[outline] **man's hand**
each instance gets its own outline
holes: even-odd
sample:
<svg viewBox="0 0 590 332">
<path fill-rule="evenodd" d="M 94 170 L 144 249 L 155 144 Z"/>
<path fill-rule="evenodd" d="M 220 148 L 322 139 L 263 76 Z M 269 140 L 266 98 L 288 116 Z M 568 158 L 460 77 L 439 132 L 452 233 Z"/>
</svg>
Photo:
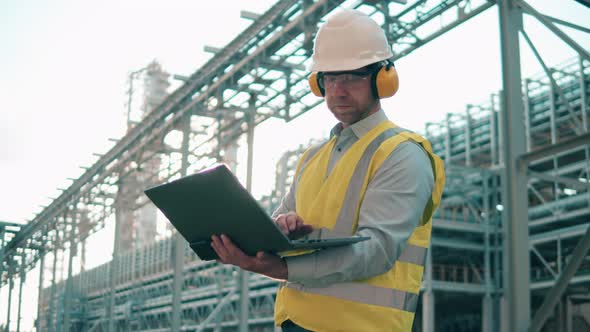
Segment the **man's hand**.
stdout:
<svg viewBox="0 0 590 332">
<path fill-rule="evenodd" d="M 301 237 L 310 233 L 313 231 L 313 227 L 304 223 L 303 219 L 294 212 L 289 212 L 285 214 L 281 214 L 276 217 L 274 221 L 284 234 L 288 236 L 289 238 L 294 239 Z"/>
<path fill-rule="evenodd" d="M 213 235 L 211 245 L 219 257 L 218 261 L 225 264 L 229 264 L 237 266 L 245 270 L 268 276 L 268 277 L 280 280 L 286 280 L 288 274 L 286 262 L 278 256 L 263 252 L 258 252 L 256 256 L 249 256 L 246 254 L 233 243 L 228 236 L 223 234 L 220 236 Z"/>
</svg>

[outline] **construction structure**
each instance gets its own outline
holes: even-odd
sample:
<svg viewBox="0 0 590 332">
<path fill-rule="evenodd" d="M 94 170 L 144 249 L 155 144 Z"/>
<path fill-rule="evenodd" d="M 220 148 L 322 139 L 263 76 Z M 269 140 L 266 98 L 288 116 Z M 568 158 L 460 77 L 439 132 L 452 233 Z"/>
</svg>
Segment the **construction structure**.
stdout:
<svg viewBox="0 0 590 332">
<path fill-rule="evenodd" d="M 272 117 L 291 121 L 323 102 L 309 94 L 304 63 L 308 60 L 317 23 L 338 8 L 357 8 L 379 19 L 394 46 L 395 61 L 486 10 L 498 10 L 502 58 L 503 90 L 491 93 L 490 100 L 477 105 L 468 105 L 464 113 L 450 113 L 444 122 L 427 124 L 424 132 L 438 155 L 445 160 L 447 179 L 443 200 L 433 219 L 433 237 L 414 329 L 418 331 L 590 331 L 590 227 L 590 134 L 588 130 L 590 99 L 590 54 L 559 26 L 586 32 L 590 30 L 539 12 L 525 0 L 416 0 L 395 8 L 387 1 L 279 1 L 261 15 L 243 14 L 254 22 L 221 50 L 200 69 L 193 73 L 179 89 L 167 94 L 167 74 L 154 63 L 132 75 L 146 77 L 149 91 L 142 114 L 134 119 L 129 101 L 129 131 L 117 143 L 32 221 L 24 226 L 6 222 L 0 225 L 0 285 L 8 287 L 8 297 L 19 296 L 17 309 L 7 305 L 7 330 L 19 330 L 21 313 L 22 287 L 25 278 L 39 277 L 39 301 L 36 324 L 38 331 L 274 331 L 272 316 L 277 282 L 211 262 L 200 261 L 178 234 L 155 241 L 155 212 L 140 189 L 198 171 L 220 160 L 237 167 L 237 141 L 245 135 L 248 147 L 247 188 L 251 186 L 252 151 L 255 126 Z M 537 20 L 578 54 L 577 58 L 552 69 L 548 67 L 521 23 L 525 14 Z M 84 268 L 85 240 L 107 224 L 114 224 L 113 260 L 90 270 Z M 286 154 L 278 166 L 275 192 L 262 201 L 272 210 L 290 183 L 299 149 Z M 537 77 L 521 78 L 520 48 L 529 47 L 545 71 Z M 39 276 L 26 275 L 36 266 L 41 266 Z M 590 15 L 590 2 L 577 0 Z M 137 224 L 146 222 L 146 232 L 139 234 Z M 73 260 L 81 261 L 75 273 Z M 527 43 L 521 46 L 519 36 Z"/>
</svg>

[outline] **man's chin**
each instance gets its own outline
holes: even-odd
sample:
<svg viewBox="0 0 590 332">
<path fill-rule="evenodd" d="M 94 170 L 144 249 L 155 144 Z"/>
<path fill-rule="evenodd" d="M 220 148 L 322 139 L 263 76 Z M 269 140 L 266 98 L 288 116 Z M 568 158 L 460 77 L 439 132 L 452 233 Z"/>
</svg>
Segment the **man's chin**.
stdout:
<svg viewBox="0 0 590 332">
<path fill-rule="evenodd" d="M 356 113 L 355 109 L 351 106 L 336 106 L 331 109 L 331 112 L 337 117 L 341 117 L 339 116 L 345 117 L 354 116 Z"/>
<path fill-rule="evenodd" d="M 334 113 L 333 111 L 333 114 L 339 122 L 340 122 L 344 124 L 350 124 L 354 123 L 358 121 L 358 115 L 354 113 Z"/>
</svg>

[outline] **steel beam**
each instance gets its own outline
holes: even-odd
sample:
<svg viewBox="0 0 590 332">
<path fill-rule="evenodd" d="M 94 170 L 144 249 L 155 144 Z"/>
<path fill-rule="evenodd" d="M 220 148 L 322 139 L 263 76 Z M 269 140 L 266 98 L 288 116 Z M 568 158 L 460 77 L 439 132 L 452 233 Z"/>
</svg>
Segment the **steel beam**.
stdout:
<svg viewBox="0 0 590 332">
<path fill-rule="evenodd" d="M 14 280 L 13 278 L 9 278 L 9 283 L 8 300 L 6 316 L 7 315 L 6 321 L 5 332 L 10 332 L 11 309 L 12 295 L 12 293 L 14 285 Z M 15 263 L 14 262 L 11 262 L 11 263 L 8 267 L 9 274 L 14 268 L 13 264 Z"/>
<path fill-rule="evenodd" d="M 588 61 L 590 61 L 590 52 L 589 52 L 577 43 L 566 34 L 553 24 L 550 19 L 541 14 L 525 1 L 523 0 L 515 0 L 518 5 L 523 8 L 526 13 L 532 15 L 556 35 Z"/>
<path fill-rule="evenodd" d="M 482 234 L 485 232 L 485 228 L 486 226 L 480 223 L 472 223 L 457 221 L 452 221 L 445 219 L 435 217 L 433 220 L 433 229 L 442 229 L 455 231 L 462 232 Z"/>
<path fill-rule="evenodd" d="M 57 266 L 58 248 L 57 244 L 53 252 L 52 273 L 52 279 L 50 295 L 49 301 L 49 305 L 47 319 L 47 327 L 48 331 L 56 331 L 55 326 L 56 322 L 54 318 L 56 310 L 55 308 L 56 300 L 56 292 Z M 59 244 L 60 238 L 59 232 L 56 228 L 55 232 L 56 234 L 55 242 Z"/>
<path fill-rule="evenodd" d="M 483 252 L 486 248 L 480 243 L 476 243 L 472 241 L 459 240 L 455 239 L 446 239 L 435 237 L 433 237 L 432 241 L 432 246 L 439 247 L 453 248 L 458 249 L 474 251 Z"/>
<path fill-rule="evenodd" d="M 180 332 L 182 327 L 182 310 L 181 306 L 182 294 L 182 285 L 184 278 L 183 274 L 185 250 L 186 246 L 186 241 L 179 232 L 175 232 L 174 237 L 174 241 L 172 262 L 174 263 L 174 271 L 172 285 L 172 308 L 171 331 L 176 332 Z M 191 128 L 191 113 L 187 113 L 182 122 L 183 133 L 181 147 L 182 152 L 181 167 L 180 173 L 183 177 L 187 175 L 187 171 L 189 166 L 188 159 Z"/>
<path fill-rule="evenodd" d="M 40 252 L 39 253 L 40 257 L 39 280 L 38 286 L 37 307 L 37 318 L 35 322 L 35 325 L 36 331 L 41 331 L 41 323 L 42 301 L 45 299 L 41 296 L 43 293 L 44 273 L 45 253 L 46 252 L 42 251 Z"/>
<path fill-rule="evenodd" d="M 213 74 L 223 70 L 228 64 L 239 48 L 243 47 L 253 39 L 260 38 L 261 31 L 268 28 L 268 24 L 281 15 L 294 3 L 290 0 L 282 0 L 262 15 L 261 19 L 254 22 L 243 32 L 233 40 L 217 55 L 210 60 L 190 77 L 190 82 L 176 90 L 156 109 L 151 112 L 110 150 L 93 165 L 56 199 L 19 232 L 16 237 L 0 250 L 0 261 L 4 261 L 16 248 L 23 246 L 27 239 L 31 237 L 46 224 L 61 213 L 68 202 L 80 198 L 89 187 L 90 183 L 97 183 L 106 177 L 106 173 L 113 172 L 115 167 L 125 162 L 146 143 L 146 136 L 154 135 L 157 131 L 153 129 L 158 125 L 181 104 L 193 95 L 199 87 L 210 82 Z M 322 3 L 316 4 L 318 8 L 330 8 Z"/>
<path fill-rule="evenodd" d="M 583 182 L 576 179 L 546 174 L 532 171 L 528 170 L 528 175 L 548 182 L 561 183 L 566 184 L 570 186 L 574 189 L 586 190 L 590 189 L 590 182 Z"/>
<path fill-rule="evenodd" d="M 536 248 L 534 245 L 531 245 L 530 248 L 531 250 L 537 257 L 545 267 L 553 276 L 555 278 L 557 278 L 557 274 L 551 267 L 542 255 Z"/>
<path fill-rule="evenodd" d="M 480 294 L 485 294 L 486 290 L 484 284 L 465 283 L 457 282 L 450 282 L 433 280 L 432 285 L 433 289 L 437 291 L 443 291 L 463 293 Z"/>
<path fill-rule="evenodd" d="M 23 252 L 22 259 L 22 260 L 19 267 L 20 271 L 19 293 L 17 309 L 17 327 L 16 332 L 20 332 L 21 320 L 22 319 L 21 314 L 22 305 L 23 293 L 23 286 L 25 282 L 26 278 L 26 256 Z"/>
<path fill-rule="evenodd" d="M 73 269 L 73 259 L 76 254 L 77 248 L 77 242 L 75 238 L 76 232 L 76 215 L 75 211 L 70 210 L 71 227 L 70 232 L 70 243 L 68 265 L 68 273 L 67 278 L 65 282 L 64 299 L 64 331 L 70 331 L 72 301 L 73 293 L 73 275 L 72 277 Z"/>
<path fill-rule="evenodd" d="M 246 188 L 249 193 L 252 189 L 253 152 L 254 148 L 255 112 L 256 94 L 251 94 L 249 102 L 249 111 L 247 117 L 248 126 L 247 131 L 247 169 Z M 249 329 L 248 323 L 249 289 L 249 272 L 241 269 L 238 274 L 239 282 L 239 292 L 240 296 L 239 311 L 239 325 L 238 332 L 247 332 Z"/>
<path fill-rule="evenodd" d="M 565 140 L 561 141 L 558 143 L 546 146 L 537 150 L 523 154 L 518 158 L 519 162 L 524 166 L 528 165 L 538 160 L 552 156 L 562 152 L 579 148 L 590 145 L 590 132 L 587 132 L 572 138 Z"/>
<path fill-rule="evenodd" d="M 482 299 L 482 332 L 495 332 L 495 320 L 493 319 L 494 307 L 494 301 L 492 297 L 493 287 L 491 276 L 491 256 L 493 253 L 490 241 L 491 225 L 489 210 L 490 212 L 489 188 L 488 184 L 491 176 L 487 175 L 484 175 L 482 180 L 483 184 L 483 211 L 485 211 L 484 226 L 485 233 L 484 234 L 484 282 L 486 291 Z"/>
<path fill-rule="evenodd" d="M 537 332 L 541 330 L 545 322 L 553 310 L 556 304 L 561 298 L 570 281 L 575 274 L 578 268 L 585 258 L 587 253 L 590 248 L 590 227 L 588 227 L 586 233 L 579 241 L 571 256 L 567 266 L 560 275 L 556 283 L 547 294 L 543 303 L 535 315 L 528 330 L 530 332 Z"/>
<path fill-rule="evenodd" d="M 217 304 L 216 306 L 206 319 L 199 323 L 199 324 L 196 328 L 196 332 L 200 332 L 204 330 L 211 321 L 215 318 L 217 318 L 221 311 L 227 304 L 231 303 L 231 301 L 235 294 L 236 290 L 234 287 L 233 289 L 228 292 Z"/>
<path fill-rule="evenodd" d="M 580 56 L 578 61 L 579 65 L 579 84 L 581 93 L 580 98 L 582 118 L 582 122 L 584 131 L 588 131 L 589 127 L 588 126 L 588 97 L 585 91 L 587 91 L 586 86 L 587 88 L 586 79 L 586 75 L 584 71 L 584 59 Z M 588 153 L 587 149 L 585 153 Z M 588 154 L 586 158 L 588 159 Z"/>
<path fill-rule="evenodd" d="M 543 60 L 537 49 L 528 35 L 524 30 L 521 30 L 522 35 L 539 63 L 542 67 L 550 81 L 549 91 L 550 95 L 550 120 L 551 144 L 555 144 L 557 141 L 557 110 L 555 96 L 555 89 L 563 101 L 566 106 L 570 115 L 569 119 L 572 123 L 574 132 L 578 135 L 582 133 L 582 126 L 565 94 L 553 76 L 552 72 Z"/>
<path fill-rule="evenodd" d="M 107 331 L 110 332 L 116 332 L 115 327 L 115 316 L 114 309 L 115 311 L 116 283 L 116 279 L 119 274 L 118 268 L 119 264 L 118 262 L 120 253 L 120 233 L 121 231 L 120 226 L 123 221 L 121 215 L 122 209 L 121 204 L 117 202 L 116 204 L 115 219 L 114 240 L 112 258 L 110 265 L 108 277 L 109 281 L 108 282 L 109 285 L 108 296 L 105 302 L 106 306 L 105 311 L 106 311 Z"/>
<path fill-rule="evenodd" d="M 552 287 L 556 284 L 556 281 L 552 279 L 548 280 L 545 280 L 532 282 L 531 285 L 531 290 L 539 290 L 546 289 Z M 590 281 L 590 274 L 583 274 L 581 275 L 572 277 L 570 281 L 571 286 L 572 285 L 582 284 L 588 284 Z"/>
<path fill-rule="evenodd" d="M 498 0 L 499 10 L 503 88 L 503 94 L 501 111 L 503 115 L 501 125 L 505 144 L 502 152 L 505 164 L 502 174 L 502 200 L 504 217 L 503 231 L 504 243 L 504 291 L 503 296 L 505 305 L 504 310 L 503 325 L 508 331 L 521 332 L 525 331 L 529 324 L 530 316 L 529 273 L 530 268 L 528 244 L 527 183 L 526 169 L 517 164 L 518 157 L 526 151 L 524 134 L 525 130 L 523 123 L 524 112 L 520 61 L 519 32 L 522 28 L 522 9 L 516 6 L 516 0 Z"/>
</svg>

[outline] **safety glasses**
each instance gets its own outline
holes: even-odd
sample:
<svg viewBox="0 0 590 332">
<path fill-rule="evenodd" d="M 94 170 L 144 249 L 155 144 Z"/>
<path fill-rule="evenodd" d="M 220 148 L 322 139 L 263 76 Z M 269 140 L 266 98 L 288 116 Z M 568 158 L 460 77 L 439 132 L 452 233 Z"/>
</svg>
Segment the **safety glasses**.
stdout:
<svg viewBox="0 0 590 332">
<path fill-rule="evenodd" d="M 337 83 L 346 88 L 358 86 L 368 79 L 372 72 L 373 71 L 366 71 L 344 72 L 325 72 L 319 73 L 319 84 L 322 89 L 331 89 L 335 87 Z"/>
</svg>

